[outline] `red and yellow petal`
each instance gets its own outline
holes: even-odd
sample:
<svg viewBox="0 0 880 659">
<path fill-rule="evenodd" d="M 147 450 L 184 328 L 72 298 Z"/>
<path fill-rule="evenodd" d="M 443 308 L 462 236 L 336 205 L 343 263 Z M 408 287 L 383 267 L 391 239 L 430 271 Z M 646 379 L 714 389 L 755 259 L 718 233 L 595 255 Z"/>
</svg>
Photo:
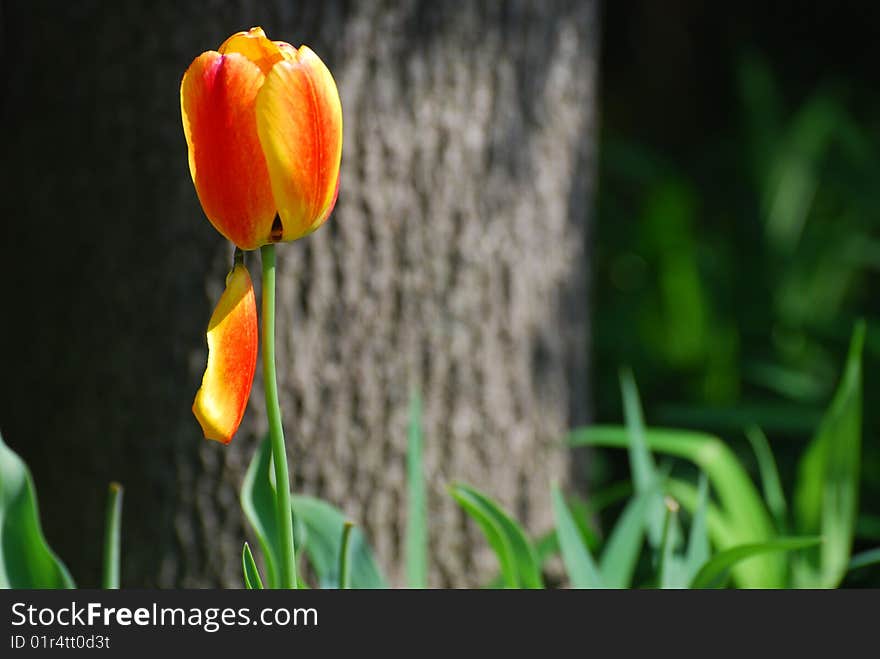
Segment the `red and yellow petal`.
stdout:
<svg viewBox="0 0 880 659">
<path fill-rule="evenodd" d="M 259 66 L 240 53 L 231 52 L 225 56 L 211 50 L 195 59 L 186 72 L 181 83 L 181 107 L 184 130 L 189 151 L 190 171 L 204 212 L 218 231 L 242 249 L 254 249 L 265 243 L 276 212 L 267 166 L 257 132 L 256 117 L 256 98 L 266 79 Z"/>
<path fill-rule="evenodd" d="M 268 39 L 261 27 L 254 27 L 247 31 L 238 32 L 227 39 L 218 50 L 221 54 L 240 53 L 260 68 L 264 74 L 268 74 L 274 64 L 285 58 L 283 47 L 292 48 L 289 44 L 282 42 L 274 42 Z"/>
<path fill-rule="evenodd" d="M 282 241 L 295 240 L 314 231 L 328 218 L 336 199 L 342 148 L 342 108 L 335 81 L 326 66 L 308 47 L 303 46 L 290 58 L 285 57 L 271 68 L 256 101 L 257 130 L 266 160 L 273 194 L 282 225 Z"/>
<path fill-rule="evenodd" d="M 254 290 L 251 278 L 245 266 L 238 263 L 227 278 L 227 285 L 210 320 L 207 333 L 209 353 L 202 384 L 196 395 L 192 410 L 202 428 L 205 438 L 228 444 L 238 429 L 246 408 L 254 377 L 258 348 L 258 324 Z"/>
</svg>

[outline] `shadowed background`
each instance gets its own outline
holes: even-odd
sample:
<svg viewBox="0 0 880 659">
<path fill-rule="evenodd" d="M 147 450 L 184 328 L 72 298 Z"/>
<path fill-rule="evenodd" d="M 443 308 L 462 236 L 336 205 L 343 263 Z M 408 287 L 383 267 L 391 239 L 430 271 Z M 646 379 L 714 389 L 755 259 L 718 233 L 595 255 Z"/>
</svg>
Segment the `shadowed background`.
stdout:
<svg viewBox="0 0 880 659">
<path fill-rule="evenodd" d="M 880 11 L 865 2 L 744 2 L 722 7 L 702 2 L 530 2 L 487 3 L 369 2 L 56 3 L 1 1 L 4 271 L 7 275 L 0 356 L 3 372 L 0 432 L 33 468 L 48 539 L 83 586 L 98 584 L 100 531 L 106 482 L 116 478 L 127 486 L 123 530 L 123 586 L 240 585 L 240 542 L 246 535 L 237 501 L 242 472 L 264 427 L 260 372 L 242 432 L 228 449 L 203 441 L 189 409 L 206 360 L 204 330 L 232 253 L 204 218 L 189 177 L 178 106 L 178 82 L 191 59 L 237 30 L 261 24 L 272 38 L 308 44 L 328 63 L 339 84 L 346 124 L 339 204 L 329 223 L 309 239 L 279 248 L 279 378 L 297 491 L 325 496 L 364 526 L 395 586 L 402 583 L 405 424 L 408 396 L 415 387 L 424 395 L 433 586 L 484 584 L 496 567 L 477 530 L 451 502 L 444 487 L 453 480 L 469 481 L 500 500 L 535 533 L 549 528 L 548 483 L 555 477 L 583 491 L 611 486 L 628 477 L 625 454 L 566 455 L 555 443 L 565 428 L 591 420 L 619 423 L 618 367 L 633 366 L 649 423 L 704 429 L 721 435 L 758 477 L 742 430 L 756 423 L 767 432 L 788 491 L 799 457 L 836 385 L 855 318 L 867 318 L 862 488 L 855 552 L 880 544 L 880 457 L 877 371 L 880 252 L 880 98 L 876 72 Z M 844 585 L 878 585 L 880 574 L 875 566 L 850 575 Z"/>
</svg>

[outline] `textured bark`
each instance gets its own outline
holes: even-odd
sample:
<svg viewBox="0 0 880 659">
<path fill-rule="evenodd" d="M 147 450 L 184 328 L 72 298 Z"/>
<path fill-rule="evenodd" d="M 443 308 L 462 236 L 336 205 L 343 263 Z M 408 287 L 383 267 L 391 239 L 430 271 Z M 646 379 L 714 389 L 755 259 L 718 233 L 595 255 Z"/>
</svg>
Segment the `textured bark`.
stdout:
<svg viewBox="0 0 880 659">
<path fill-rule="evenodd" d="M 126 484 L 123 542 L 123 585 L 148 586 L 239 585 L 243 522 L 236 497 L 257 437 L 266 431 L 260 370 L 242 430 L 229 447 L 203 441 L 189 409 L 205 362 L 204 328 L 230 262 L 230 249 L 202 216 L 188 173 L 178 105 L 178 81 L 191 59 L 237 30 L 260 24 L 272 38 L 308 43 L 328 63 L 339 84 L 345 120 L 342 181 L 337 209 L 327 225 L 308 239 L 279 248 L 278 366 L 283 410 L 296 490 L 327 498 L 364 526 L 393 584 L 402 585 L 407 403 L 413 387 L 423 393 L 431 541 L 431 586 L 474 585 L 488 578 L 496 567 L 476 527 L 459 511 L 444 489 L 453 479 L 470 483 L 498 498 L 535 532 L 550 527 L 548 483 L 566 479 L 569 457 L 556 443 L 565 428 L 586 416 L 587 233 L 592 180 L 597 23 L 595 2 L 432 3 L 425 0 L 395 3 L 211 2 L 208 8 L 179 3 L 3 3 L 4 231 L 7 301 L 3 332 L 4 391 L 0 420 L 5 439 L 33 466 L 49 540 L 86 585 L 97 583 L 101 502 L 107 480 Z M 251 273 L 259 273 L 258 256 L 251 255 Z"/>
</svg>

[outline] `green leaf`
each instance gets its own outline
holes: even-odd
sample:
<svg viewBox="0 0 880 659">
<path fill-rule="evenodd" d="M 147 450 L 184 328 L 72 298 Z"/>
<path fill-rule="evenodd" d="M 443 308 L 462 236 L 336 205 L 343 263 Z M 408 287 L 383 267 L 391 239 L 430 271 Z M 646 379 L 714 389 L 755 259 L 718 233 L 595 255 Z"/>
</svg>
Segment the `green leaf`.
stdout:
<svg viewBox="0 0 880 659">
<path fill-rule="evenodd" d="M 720 515 L 718 529 L 725 529 L 717 538 L 720 548 L 751 542 L 763 542 L 775 536 L 774 525 L 755 486 L 728 446 L 718 438 L 708 434 L 690 431 L 652 428 L 644 430 L 644 438 L 650 450 L 684 458 L 693 462 L 705 472 L 718 499 Z M 736 566 L 734 575 L 741 586 L 748 588 L 764 588 L 783 587 L 786 582 L 785 563 L 776 556 L 759 556 Z M 576 446 L 602 446 L 626 448 L 630 442 L 628 430 L 619 426 L 597 426 L 575 429 L 568 437 L 569 444 Z"/>
<path fill-rule="evenodd" d="M 0 587 L 18 589 L 33 588 L 43 589 L 76 588 L 67 569 L 48 545 L 41 529 L 35 488 L 29 470 L 21 458 L 6 445 L 0 435 Z"/>
<path fill-rule="evenodd" d="M 861 320 L 854 329 L 843 377 L 814 438 L 802 458 L 795 487 L 794 503 L 798 530 L 803 533 L 821 533 L 826 539 L 818 551 L 811 552 L 795 565 L 795 579 L 799 586 L 833 588 L 839 584 L 848 568 L 858 508 L 862 405 L 862 353 L 865 335 L 865 323 Z"/>
<path fill-rule="evenodd" d="M 692 517 L 687 553 L 685 560 L 686 571 L 688 580 L 693 579 L 699 569 L 710 557 L 710 548 L 707 524 L 708 496 L 708 482 L 705 474 L 701 472 L 699 482 L 697 500 Z"/>
<path fill-rule="evenodd" d="M 632 372 L 628 369 L 622 369 L 620 375 L 620 379 L 628 441 L 627 446 L 632 474 L 636 492 L 640 494 L 651 492 L 647 502 L 647 524 L 649 541 L 654 548 L 659 546 L 665 514 L 661 493 L 658 484 L 660 480 L 651 454 L 646 443 L 644 421 L 638 392 Z"/>
<path fill-rule="evenodd" d="M 120 545 L 121 517 L 123 489 L 119 483 L 114 482 L 109 484 L 105 520 L 104 555 L 102 588 L 107 589 L 118 589 L 120 582 Z"/>
<path fill-rule="evenodd" d="M 762 430 L 756 426 L 751 426 L 746 433 L 758 463 L 765 500 L 777 527 L 781 532 L 786 526 L 787 506 L 775 460 L 767 439 Z"/>
<path fill-rule="evenodd" d="M 261 548 L 266 570 L 266 579 L 268 588 L 280 588 L 280 574 L 279 569 L 281 553 L 275 505 L 275 492 L 270 479 L 271 455 L 271 445 L 267 435 L 260 443 L 252 459 L 244 478 L 240 495 L 240 503 L 247 519 L 253 529 Z"/>
<path fill-rule="evenodd" d="M 822 537 L 785 537 L 771 540 L 766 542 L 741 545 L 727 549 L 718 553 L 703 565 L 691 583 L 691 588 L 710 588 L 723 587 L 730 569 L 736 564 L 745 559 L 764 553 L 796 550 L 816 546 L 822 541 Z"/>
<path fill-rule="evenodd" d="M 601 573 L 583 539 L 581 533 L 558 485 L 554 484 L 551 490 L 556 527 L 556 533 L 566 569 L 573 588 L 603 588 L 603 581 Z"/>
<path fill-rule="evenodd" d="M 498 558 L 505 586 L 509 588 L 541 588 L 543 585 L 537 553 L 520 526 L 514 521 L 491 499 L 475 489 L 463 484 L 455 484 L 450 487 L 450 493 L 463 509 L 477 522 Z"/>
<path fill-rule="evenodd" d="M 632 497 L 625 507 L 607 540 L 600 559 L 600 571 L 604 585 L 608 588 L 627 588 L 631 586 L 631 581 L 642 546 L 645 530 L 647 503 L 655 494 L 651 491 Z"/>
<path fill-rule="evenodd" d="M 414 391 L 411 397 L 408 435 L 407 472 L 408 509 L 406 535 L 406 569 L 409 588 L 427 588 L 427 563 L 428 549 L 427 508 L 422 456 L 423 442 L 421 404 L 420 395 Z"/>
<path fill-rule="evenodd" d="M 264 586 L 248 543 L 246 541 L 243 546 L 242 557 L 242 564 L 244 581 L 247 589 L 263 589 Z"/>
<path fill-rule="evenodd" d="M 306 540 L 302 548 L 317 576 L 321 588 L 338 588 L 340 584 L 341 544 L 346 517 L 339 509 L 327 502 L 312 497 L 293 495 L 292 500 L 294 519 L 306 528 Z M 388 586 L 376 562 L 372 551 L 362 531 L 358 527 L 351 530 L 350 547 L 350 570 L 351 574 L 350 587 L 357 589 L 384 589 Z"/>
</svg>

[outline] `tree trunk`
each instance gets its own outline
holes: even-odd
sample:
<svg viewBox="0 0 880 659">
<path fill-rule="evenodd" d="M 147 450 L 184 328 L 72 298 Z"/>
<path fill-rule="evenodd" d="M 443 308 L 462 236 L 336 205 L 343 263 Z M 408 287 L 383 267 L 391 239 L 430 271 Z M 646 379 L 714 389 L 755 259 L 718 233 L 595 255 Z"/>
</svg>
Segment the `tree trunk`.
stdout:
<svg viewBox="0 0 880 659">
<path fill-rule="evenodd" d="M 339 204 L 327 225 L 307 239 L 279 247 L 277 354 L 282 407 L 296 491 L 326 497 L 364 527 L 393 585 L 403 585 L 406 423 L 409 392 L 419 390 L 424 400 L 425 466 L 429 486 L 432 586 L 477 586 L 497 569 L 483 539 L 445 492 L 450 481 L 467 481 L 497 498 L 535 533 L 550 528 L 549 483 L 566 480 L 570 458 L 557 444 L 564 430 L 587 414 L 587 243 L 593 175 L 594 98 L 598 29 L 595 2 L 431 3 L 277 2 L 214 2 L 210 11 L 191 3 L 9 2 L 2 3 L 4 156 L 5 304 L 0 431 L 34 470 L 46 535 L 83 586 L 98 584 L 102 506 L 108 480 L 127 486 L 123 519 L 123 586 L 238 586 L 244 525 L 237 498 L 244 470 L 265 427 L 260 372 L 242 428 L 228 448 L 202 439 L 190 409 L 206 360 L 205 328 L 231 260 L 230 246 L 210 227 L 199 206 L 187 168 L 178 97 L 179 80 L 192 59 L 237 30 L 261 24 L 271 38 L 309 44 L 333 70 L 342 98 L 345 129 Z M 258 255 L 247 258 L 258 280 Z"/>
</svg>

